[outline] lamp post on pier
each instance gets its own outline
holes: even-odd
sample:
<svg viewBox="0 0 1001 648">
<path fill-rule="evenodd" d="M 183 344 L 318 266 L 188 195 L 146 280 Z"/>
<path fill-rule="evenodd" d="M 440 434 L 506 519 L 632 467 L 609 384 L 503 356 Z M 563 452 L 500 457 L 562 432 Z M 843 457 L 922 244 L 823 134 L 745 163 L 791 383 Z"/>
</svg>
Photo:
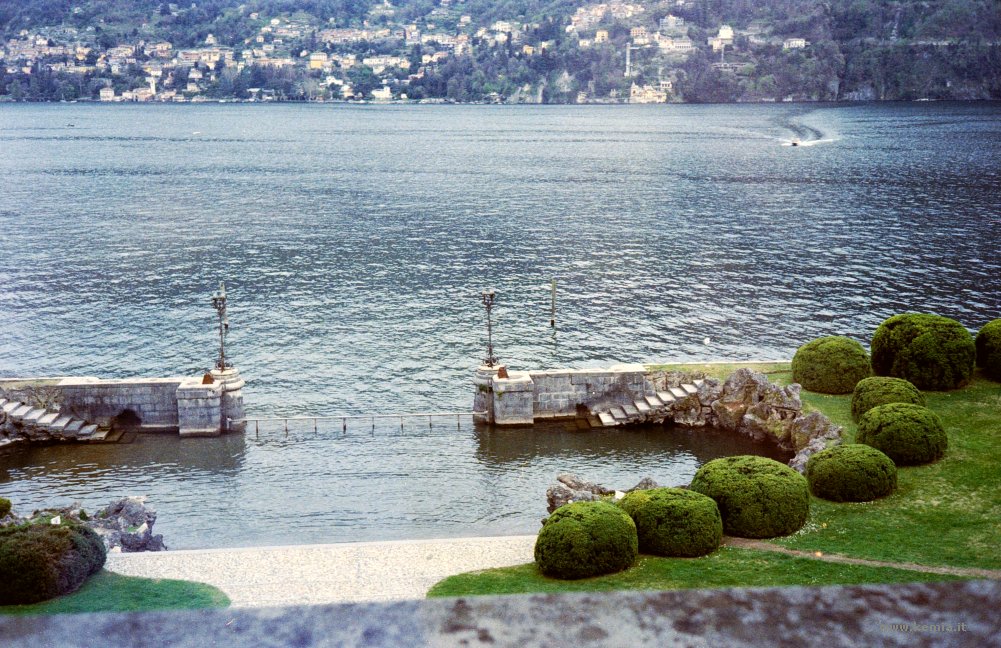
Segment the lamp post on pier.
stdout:
<svg viewBox="0 0 1001 648">
<path fill-rule="evenodd" d="M 228 331 L 229 326 L 228 319 L 226 312 L 226 295 L 224 282 L 220 282 L 219 289 L 212 297 L 212 304 L 217 311 L 219 322 L 219 338 L 220 342 L 219 353 L 219 358 L 216 363 L 216 370 L 225 371 L 228 367 L 225 357 L 225 336 Z"/>
<path fill-rule="evenodd" d="M 487 357 L 483 360 L 486 367 L 494 367 L 498 360 L 494 354 L 492 342 L 492 308 L 495 301 L 495 291 L 491 289 L 482 292 L 482 302 L 486 309 L 487 317 L 487 330 L 488 334 Z"/>
</svg>

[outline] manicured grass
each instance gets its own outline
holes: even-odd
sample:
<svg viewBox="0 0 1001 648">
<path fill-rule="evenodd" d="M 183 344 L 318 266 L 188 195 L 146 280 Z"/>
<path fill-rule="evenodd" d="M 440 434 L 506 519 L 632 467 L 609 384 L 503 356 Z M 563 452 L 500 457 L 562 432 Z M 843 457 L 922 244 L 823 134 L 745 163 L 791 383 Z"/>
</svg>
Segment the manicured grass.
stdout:
<svg viewBox="0 0 1001 648">
<path fill-rule="evenodd" d="M 1001 384 L 985 379 L 978 373 L 967 388 L 949 392 L 924 392 L 929 407 L 942 418 L 950 442 L 944 459 L 929 465 L 898 469 L 898 489 L 892 496 L 869 503 L 837 504 L 812 498 L 810 520 L 801 531 L 777 543 L 796 549 L 815 550 L 881 560 L 936 565 L 1001 569 L 1001 424 Z M 845 441 L 854 441 L 857 426 L 850 422 L 849 396 L 825 397 L 809 394 L 803 399 L 845 427 Z"/>
<path fill-rule="evenodd" d="M 573 581 L 564 581 L 543 576 L 533 563 L 452 576 L 438 583 L 429 591 L 428 596 L 433 597 L 549 592 L 709 588 L 913 582 L 926 581 L 959 580 L 954 576 L 922 573 L 898 569 L 841 564 L 732 547 L 724 547 L 713 554 L 699 558 L 664 558 L 642 555 L 633 567 L 621 573 Z"/>
<path fill-rule="evenodd" d="M 229 607 L 230 601 L 222 591 L 210 585 L 188 581 L 152 579 L 124 576 L 103 570 L 86 582 L 77 592 L 51 600 L 29 605 L 0 606 L 0 615 L 24 615 L 102 612 L 118 612 Z"/>
<path fill-rule="evenodd" d="M 924 392 L 928 406 L 942 418 L 950 442 L 944 459 L 930 465 L 898 468 L 898 491 L 883 499 L 865 503 L 832 503 L 812 496 L 807 524 L 792 536 L 772 540 L 777 544 L 794 549 L 882 561 L 946 567 L 968 567 L 1001 570 L 1001 382 L 988 381 L 978 370 L 968 387 L 950 392 Z M 454 576 L 436 585 L 428 595 L 437 596 L 496 593 L 784 585 L 939 580 L 939 576 L 910 571 L 842 565 L 742 549 L 728 548 L 702 559 L 663 559 L 643 556 L 635 567 L 621 574 L 580 581 L 560 581 L 542 577 L 532 564 Z M 857 430 L 850 413 L 850 395 L 835 396 L 801 392 L 805 410 L 819 410 L 844 429 L 844 442 L 854 442 Z M 760 363 L 753 365 L 731 363 L 716 365 L 661 365 L 659 369 L 699 371 L 721 379 L 743 366 L 767 373 L 771 381 L 784 385 L 792 382 L 789 363 Z"/>
<path fill-rule="evenodd" d="M 792 372 L 791 367 L 791 362 L 736 362 L 734 363 L 693 363 L 646 365 L 649 370 L 700 372 L 712 377 L 724 380 L 737 369 L 746 368 L 758 372 L 767 374 L 773 382 L 778 382 L 772 374 L 788 373 L 789 379 L 783 384 L 787 384 L 791 379 Z"/>
</svg>

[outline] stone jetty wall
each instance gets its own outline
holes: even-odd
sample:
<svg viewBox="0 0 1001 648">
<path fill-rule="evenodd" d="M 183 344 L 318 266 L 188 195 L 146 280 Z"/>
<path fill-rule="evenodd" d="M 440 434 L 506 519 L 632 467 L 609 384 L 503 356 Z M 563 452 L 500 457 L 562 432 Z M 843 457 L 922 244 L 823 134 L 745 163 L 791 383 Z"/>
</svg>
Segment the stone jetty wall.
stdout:
<svg viewBox="0 0 1001 648">
<path fill-rule="evenodd" d="M 229 420 L 243 418 L 242 378 L 234 367 L 224 371 L 214 370 L 206 377 L 104 379 L 85 377 L 0 379 L 0 390 L 5 398 L 66 417 L 84 421 L 102 428 L 122 427 L 137 431 L 178 433 L 182 436 L 216 436 L 231 429 L 242 429 L 241 425 L 230 426 Z M 25 438 L 40 440 L 44 438 L 30 432 L 46 432 L 50 438 L 62 438 L 49 422 L 46 430 L 23 430 Z M 23 427 L 31 422 L 16 421 Z M 35 417 L 47 421 L 45 417 Z"/>
<path fill-rule="evenodd" d="M 581 409 L 596 410 L 604 404 L 633 399 L 655 392 L 657 386 L 649 379 L 646 367 L 639 364 L 621 364 L 610 368 L 537 371 L 507 371 L 507 378 L 497 377 L 497 368 L 479 367 L 474 381 L 478 390 L 474 399 L 474 411 L 478 420 L 499 425 L 517 425 L 532 424 L 535 420 L 574 418 L 583 413 Z"/>
<path fill-rule="evenodd" d="M 480 368 L 476 378 L 475 417 L 478 421 L 500 425 L 530 425 L 539 420 L 570 418 L 587 420 L 590 426 L 610 426 L 673 423 L 686 426 L 720 428 L 759 440 L 767 440 L 795 454 L 789 464 L 802 472 L 810 455 L 840 441 L 841 429 L 817 411 L 807 414 L 802 411 L 799 384 L 781 386 L 771 383 L 765 375 L 741 367 L 723 382 L 697 372 L 662 371 L 639 365 L 617 365 L 607 369 L 568 370 L 528 372 Z"/>
</svg>

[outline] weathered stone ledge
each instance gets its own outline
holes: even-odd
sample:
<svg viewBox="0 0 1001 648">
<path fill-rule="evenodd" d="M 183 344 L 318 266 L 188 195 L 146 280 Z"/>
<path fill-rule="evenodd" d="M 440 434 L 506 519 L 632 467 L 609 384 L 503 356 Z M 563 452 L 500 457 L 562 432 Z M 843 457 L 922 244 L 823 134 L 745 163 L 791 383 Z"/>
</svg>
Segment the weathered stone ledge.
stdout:
<svg viewBox="0 0 1001 648">
<path fill-rule="evenodd" d="M 996 610 L 1001 609 L 1001 581 L 962 581 L 955 582 L 890 585 L 768 588 L 500 596 L 327 606 L 179 612 L 0 617 L 0 633 L 7 648 L 36 648 L 42 645 L 91 648 L 148 645 L 201 648 L 237 646 L 284 647 L 340 646 L 394 648 L 472 646 L 529 648 L 629 646 L 633 647 L 814 646 L 827 648 L 858 646 L 922 648 L 933 646 L 989 646 L 1001 643 Z"/>
</svg>

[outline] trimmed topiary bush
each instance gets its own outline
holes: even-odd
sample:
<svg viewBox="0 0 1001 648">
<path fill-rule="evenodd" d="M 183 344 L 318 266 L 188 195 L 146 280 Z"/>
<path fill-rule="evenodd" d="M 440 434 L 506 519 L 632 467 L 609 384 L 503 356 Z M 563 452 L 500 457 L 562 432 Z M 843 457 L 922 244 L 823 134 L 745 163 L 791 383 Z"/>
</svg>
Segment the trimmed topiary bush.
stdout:
<svg viewBox="0 0 1001 648">
<path fill-rule="evenodd" d="M 809 495 L 807 479 L 788 466 L 768 458 L 758 456 L 744 455 L 712 460 L 701 467 L 690 484 L 690 489 L 708 496 L 715 500 L 722 516 L 724 532 L 728 535 L 751 538 L 769 538 L 793 533 L 805 523 L 809 510 Z"/>
<path fill-rule="evenodd" d="M 90 528 L 79 526 L 56 526 L 45 524 L 15 526 L 0 529 L 0 573 L 5 575 L 0 581 L 0 605 L 25 604 L 38 602 L 73 592 L 90 576 L 102 568 L 106 558 L 106 550 L 100 537 Z"/>
<path fill-rule="evenodd" d="M 640 552 L 661 556 L 694 557 L 710 554 L 718 548 L 723 535 L 722 519 L 717 505 L 713 499 L 694 491 L 677 488 L 658 488 L 629 492 L 618 504 L 633 520 L 636 525 Z"/>
<path fill-rule="evenodd" d="M 872 369 L 877 376 L 891 376 L 906 379 L 922 390 L 947 390 L 957 388 L 968 381 L 974 369 L 976 351 L 973 337 L 959 322 L 942 316 L 927 314 L 902 314 L 888 318 L 877 328 L 872 343 Z"/>
<path fill-rule="evenodd" d="M 852 395 L 851 408 L 852 419 L 857 422 L 866 412 L 877 406 L 892 403 L 908 403 L 922 406 L 926 404 L 923 394 L 911 383 L 904 379 L 888 377 L 869 377 L 858 382 Z"/>
<path fill-rule="evenodd" d="M 0 498 L 0 519 L 4 518 L 10 513 L 12 506 L 11 500 L 4 498 Z"/>
<path fill-rule="evenodd" d="M 638 555 L 638 539 L 636 525 L 627 513 L 614 504 L 599 501 L 573 503 L 562 506 L 546 519 L 536 541 L 534 552 L 535 560 L 541 572 L 548 576 L 564 579 L 579 579 L 622 571 L 632 565 Z"/>
<path fill-rule="evenodd" d="M 928 463 L 938 460 L 944 455 L 948 442 L 941 420 L 938 415 L 926 408 L 917 405 L 902 403 L 893 403 L 875 407 L 862 416 L 858 424 L 857 442 L 871 446 L 885 453 L 899 466 L 916 465 Z"/>
<path fill-rule="evenodd" d="M 807 462 L 805 474 L 812 493 L 818 497 L 837 502 L 859 502 L 870 501 L 890 494 L 895 490 L 897 481 L 897 468 L 893 461 L 884 453 L 868 445 L 860 444 L 845 444 L 832 447 L 812 455 Z"/>
<path fill-rule="evenodd" d="M 843 336 L 830 336 L 813 340 L 799 347 L 792 361 L 793 381 L 798 383 L 807 390 L 828 394 L 846 394 L 851 392 L 859 381 L 871 375 L 870 361 L 865 349 L 859 342 Z"/>
<path fill-rule="evenodd" d="M 995 319 L 981 328 L 975 339 L 976 365 L 984 370 L 985 374 L 994 380 L 1001 381 L 1001 319 Z"/>
</svg>

